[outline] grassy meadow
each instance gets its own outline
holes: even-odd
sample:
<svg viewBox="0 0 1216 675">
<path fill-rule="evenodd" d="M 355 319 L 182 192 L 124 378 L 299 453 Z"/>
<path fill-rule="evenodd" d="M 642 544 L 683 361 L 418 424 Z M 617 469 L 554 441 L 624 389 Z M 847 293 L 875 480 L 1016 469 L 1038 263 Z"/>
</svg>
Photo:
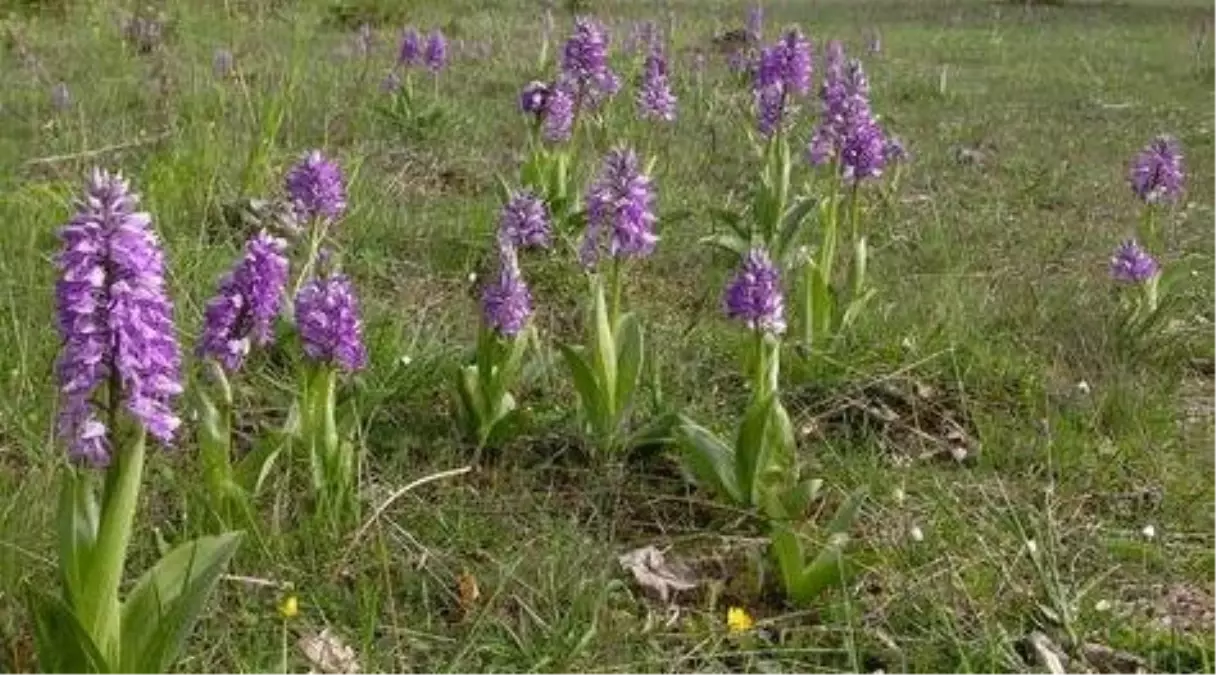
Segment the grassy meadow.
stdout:
<svg viewBox="0 0 1216 675">
<path fill-rule="evenodd" d="M 812 517 L 825 520 L 846 492 L 869 488 L 847 555 L 857 574 L 806 609 L 789 608 L 760 572 L 765 532 L 682 478 L 672 445 L 654 444 L 622 466 L 587 462 L 576 395 L 554 346 L 584 336 L 585 282 L 567 255 L 526 259 L 540 339 L 515 393 L 525 411 L 521 433 L 478 459 L 456 424 L 453 381 L 478 337 L 478 283 L 490 270 L 500 176 L 515 182 L 529 129 L 516 104 L 521 85 L 551 75 L 537 67 L 545 7 L 529 0 L 162 0 L 151 4 L 165 31 L 147 51 L 124 39 L 123 20 L 148 9 L 129 2 L 0 0 L 0 476 L 0 670 L 31 671 L 35 664 L 22 588 L 55 584 L 54 497 L 66 457 L 56 438 L 55 238 L 90 167 L 122 170 L 163 238 L 182 349 L 193 350 L 205 304 L 248 233 L 237 204 L 281 192 L 284 172 L 308 150 L 319 147 L 344 169 L 350 207 L 334 234 L 363 306 L 370 366 L 343 387 L 340 407 L 359 449 L 363 531 L 322 531 L 308 520 L 302 457 L 281 460 L 258 501 L 259 534 L 247 537 L 177 663 L 181 671 L 309 671 L 297 641 L 327 628 L 353 649 L 364 671 L 1016 671 L 1045 671 L 1024 638 L 1037 630 L 1067 648 L 1079 673 L 1082 642 L 1136 655 L 1152 671 L 1212 671 L 1216 535 L 1213 446 L 1213 8 L 1198 1 L 776 0 L 765 2 L 767 39 L 797 23 L 816 46 L 816 79 L 827 39 L 838 39 L 866 65 L 875 113 L 912 154 L 896 190 L 866 206 L 875 299 L 830 358 L 786 359 L 781 386 L 808 472 L 826 483 Z M 652 257 L 630 268 L 625 294 L 645 326 L 648 353 L 638 405 L 643 417 L 675 409 L 730 435 L 746 401 L 744 335 L 721 315 L 722 293 L 735 261 L 700 241 L 717 230 L 709 210 L 739 204 L 759 168 L 747 135 L 753 123 L 749 85 L 730 71 L 713 38 L 743 25 L 749 3 L 712 0 L 591 0 L 552 8 L 558 50 L 576 9 L 609 24 L 622 90 L 608 110 L 608 142 L 626 142 L 654 161 L 661 241 Z M 1139 209 L 1125 178 L 1131 157 L 1159 132 L 1177 136 L 1187 165 L 1186 196 L 1163 217 L 1162 265 L 1187 269 L 1160 345 L 1131 357 L 1114 342 L 1118 297 L 1107 268 L 1112 249 L 1135 230 Z M 163 545 L 198 535 L 199 466 L 189 418 L 175 450 L 151 453 L 127 575 L 144 570 Z M 435 78 L 415 71 L 414 89 L 441 104 L 433 120 L 395 112 L 381 88 L 405 25 L 442 29 L 452 41 L 450 66 Z M 679 116 L 672 125 L 637 120 L 633 99 L 641 61 L 620 49 L 634 22 L 653 20 L 666 35 Z M 254 355 L 237 388 L 243 440 L 281 423 L 292 396 L 289 343 Z M 618 563 L 619 555 L 650 543 L 692 567 L 701 583 L 666 604 L 647 594 Z M 606 148 L 593 147 L 573 169 L 581 192 Z M 472 470 L 414 487 L 368 518 L 407 483 L 468 465 Z M 731 606 L 750 612 L 756 628 L 735 634 L 725 624 Z M 212 68 L 216 49 L 231 49 L 235 70 L 221 77 Z M 799 158 L 815 121 L 810 116 L 790 133 Z M 300 612 L 285 620 L 278 604 L 295 596 Z M 370 49 L 359 48 L 359 25 L 371 26 Z M 55 103 L 51 91 L 62 81 L 71 100 Z"/>
</svg>

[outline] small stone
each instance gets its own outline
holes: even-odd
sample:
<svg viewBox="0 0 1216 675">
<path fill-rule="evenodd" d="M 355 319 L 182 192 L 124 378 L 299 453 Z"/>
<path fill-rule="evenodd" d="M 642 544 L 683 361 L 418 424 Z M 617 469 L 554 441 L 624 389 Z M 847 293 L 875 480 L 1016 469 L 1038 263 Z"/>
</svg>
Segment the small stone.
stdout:
<svg viewBox="0 0 1216 675">
<path fill-rule="evenodd" d="M 920 527 L 915 525 L 910 528 L 909 533 L 910 538 L 915 542 L 919 543 L 923 541 L 924 537 L 923 532 Z"/>
</svg>

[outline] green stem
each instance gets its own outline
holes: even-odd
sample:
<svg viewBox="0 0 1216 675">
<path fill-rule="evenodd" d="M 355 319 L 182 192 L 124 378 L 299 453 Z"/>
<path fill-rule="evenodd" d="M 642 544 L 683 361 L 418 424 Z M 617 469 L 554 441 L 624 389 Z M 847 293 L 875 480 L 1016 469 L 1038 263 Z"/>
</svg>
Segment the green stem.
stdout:
<svg viewBox="0 0 1216 675">
<path fill-rule="evenodd" d="M 298 294 L 300 289 L 314 273 L 318 256 L 327 233 L 328 221 L 324 219 L 317 219 L 309 226 L 309 248 L 308 255 L 297 279 L 293 286 L 291 298 L 295 298 Z"/>
<path fill-rule="evenodd" d="M 146 433 L 141 429 L 135 441 L 125 448 L 115 447 L 111 464 L 108 469 L 98 537 L 91 566 L 87 589 L 82 597 L 79 618 L 109 663 L 119 663 L 120 609 L 119 590 L 137 506 L 145 456 Z"/>
<path fill-rule="evenodd" d="M 767 391 L 766 385 L 768 380 L 767 373 L 766 353 L 763 332 L 758 326 L 753 332 L 754 351 L 755 355 L 754 392 L 754 400 L 760 400 L 766 395 Z"/>
<path fill-rule="evenodd" d="M 851 241 L 855 243 L 858 238 L 859 217 L 860 213 L 858 183 L 854 180 L 850 194 L 850 211 Z"/>
<path fill-rule="evenodd" d="M 322 370 L 320 386 L 320 419 L 319 438 L 325 463 L 329 470 L 326 479 L 332 516 L 338 521 L 346 512 L 351 492 L 351 474 L 353 463 L 350 457 L 345 454 L 340 444 L 336 420 L 336 393 L 337 373 L 333 367 L 327 366 Z"/>
<path fill-rule="evenodd" d="M 802 285 L 801 289 L 802 311 L 802 343 L 805 348 L 811 349 L 815 337 L 814 312 L 814 276 L 816 272 L 813 257 L 808 253 L 802 263 Z"/>
<path fill-rule="evenodd" d="M 1154 205 L 1149 204 L 1144 207 L 1140 236 L 1143 245 L 1151 251 L 1156 251 L 1160 254 L 1160 243 L 1158 240 L 1156 209 Z"/>
<path fill-rule="evenodd" d="M 614 257 L 612 263 L 610 275 L 611 294 L 610 299 L 609 313 L 610 327 L 613 333 L 614 338 L 620 313 L 621 297 L 620 260 Z"/>
</svg>

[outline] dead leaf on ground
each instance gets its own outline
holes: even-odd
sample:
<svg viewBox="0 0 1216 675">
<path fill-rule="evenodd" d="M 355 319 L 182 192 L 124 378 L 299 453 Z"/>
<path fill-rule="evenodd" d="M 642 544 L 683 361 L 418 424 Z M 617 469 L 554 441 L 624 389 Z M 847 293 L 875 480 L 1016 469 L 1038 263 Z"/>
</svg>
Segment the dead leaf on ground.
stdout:
<svg viewBox="0 0 1216 675">
<path fill-rule="evenodd" d="M 1025 644 L 1029 651 L 1028 655 L 1035 664 L 1045 668 L 1054 675 L 1062 675 L 1067 672 L 1066 667 L 1070 659 L 1062 648 L 1054 642 L 1047 635 L 1040 631 L 1034 631 L 1025 637 Z"/>
<path fill-rule="evenodd" d="M 651 545 L 622 554 L 618 559 L 622 567 L 631 572 L 639 585 L 656 593 L 665 604 L 674 592 L 689 590 L 696 587 L 698 583 L 689 567 L 677 561 L 667 562 L 663 553 Z"/>
<path fill-rule="evenodd" d="M 479 585 L 475 576 L 468 571 L 464 571 L 458 578 L 458 593 L 460 606 L 463 613 L 467 616 L 475 607 L 481 595 Z"/>
<path fill-rule="evenodd" d="M 313 668 L 323 673 L 340 674 L 361 672 L 361 668 L 353 649 L 347 645 L 327 627 L 320 634 L 303 636 L 298 640 L 297 645 Z"/>
<path fill-rule="evenodd" d="M 1102 673 L 1143 673 L 1148 672 L 1148 662 L 1141 657 L 1131 653 L 1114 649 L 1105 645 L 1094 643 L 1084 643 L 1080 649 L 1081 655 L 1085 661 Z"/>
</svg>

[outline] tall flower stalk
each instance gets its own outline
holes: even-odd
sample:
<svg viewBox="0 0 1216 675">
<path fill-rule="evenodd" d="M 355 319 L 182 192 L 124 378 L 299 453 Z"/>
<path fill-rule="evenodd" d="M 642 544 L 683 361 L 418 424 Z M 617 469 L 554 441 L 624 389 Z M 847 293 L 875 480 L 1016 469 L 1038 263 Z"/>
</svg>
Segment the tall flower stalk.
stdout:
<svg viewBox="0 0 1216 675">
<path fill-rule="evenodd" d="M 515 193 L 502 208 L 497 236 L 498 270 L 482 289 L 482 317 L 473 363 L 462 368 L 456 380 L 463 422 L 475 442 L 478 455 L 489 445 L 503 438 L 518 415 L 515 399 L 511 392 L 520 371 L 528 342 L 529 321 L 533 311 L 531 294 L 525 282 L 519 265 L 518 252 L 520 248 L 549 247 L 550 225 L 542 203 L 529 193 Z"/>
<path fill-rule="evenodd" d="M 340 526 L 357 515 L 357 453 L 352 444 L 340 435 L 337 419 L 337 389 L 340 375 L 354 373 L 366 367 L 367 361 L 359 303 L 350 280 L 326 254 L 320 273 L 305 284 L 295 297 L 295 320 L 304 353 L 306 357 L 300 379 L 301 390 L 298 405 L 300 436 L 308 448 L 318 517 L 334 526 Z"/>
<path fill-rule="evenodd" d="M 816 254 L 807 253 L 803 258 L 798 307 L 802 344 L 808 350 L 825 347 L 854 323 L 875 293 L 867 284 L 868 252 L 867 238 L 861 227 L 863 184 L 881 178 L 889 158 L 897 158 L 903 146 L 892 146 L 871 110 L 869 81 L 859 60 L 846 61 L 842 46 L 834 40 L 828 45 L 825 63 L 825 80 L 820 91 L 822 117 L 807 148 L 806 157 L 811 165 L 828 169 L 822 179 L 826 196 L 819 204 L 820 238 Z M 847 219 L 846 225 L 852 251 L 847 287 L 836 289 L 837 256 L 842 218 Z"/>
<path fill-rule="evenodd" d="M 1158 221 L 1162 208 L 1180 199 L 1184 189 L 1185 173 L 1182 153 L 1177 141 L 1170 135 L 1158 135 L 1134 157 L 1128 170 L 1128 184 L 1134 196 L 1143 204 L 1139 221 L 1139 239 L 1131 238 L 1119 245 L 1110 259 L 1109 273 L 1119 288 L 1122 313 L 1118 336 L 1123 347 L 1136 354 L 1154 345 L 1153 338 L 1160 338 L 1160 328 L 1167 314 L 1170 289 L 1183 271 L 1177 263 L 1166 272 L 1153 253 L 1154 249 L 1160 252 L 1165 248 Z"/>
<path fill-rule="evenodd" d="M 293 296 L 297 294 L 306 280 L 313 276 L 323 247 L 326 243 L 331 228 L 345 213 L 347 205 L 344 179 L 340 167 L 317 150 L 309 152 L 289 170 L 285 179 L 286 192 L 296 220 L 302 227 L 307 243 L 306 256 L 291 291 Z"/>
<path fill-rule="evenodd" d="M 684 416 L 677 427 L 687 473 L 699 484 L 733 507 L 749 510 L 766 523 L 771 533 L 771 556 L 784 589 L 792 603 L 806 605 L 826 588 L 844 581 L 838 573 L 848 532 L 860 506 L 862 492 L 855 493 L 837 510 L 819 549 L 805 549 L 799 532 L 808 525 L 805 515 L 822 488 L 822 481 L 803 479 L 790 417 L 780 401 L 779 382 L 780 337 L 785 328 L 783 296 L 779 269 L 762 247 L 749 250 L 727 287 L 724 299 L 726 315 L 748 327 L 755 345 L 751 399 L 741 421 L 733 445 Z"/>
<path fill-rule="evenodd" d="M 267 444 L 261 450 L 252 452 L 237 462 L 233 450 L 233 429 L 235 410 L 230 379 L 239 372 L 252 348 L 265 346 L 273 340 L 274 324 L 284 303 L 289 273 L 289 262 L 286 256 L 287 242 L 263 230 L 246 241 L 242 256 L 220 283 L 216 294 L 206 305 L 203 330 L 196 352 L 206 362 L 213 393 L 201 386 L 196 394 L 199 423 L 199 445 L 212 515 L 220 530 L 241 522 L 253 528 L 251 499 L 258 489 L 266 468 L 277 456 L 276 446 Z"/>
<path fill-rule="evenodd" d="M 121 599 L 120 590 L 138 503 L 148 436 L 168 447 L 181 423 L 172 406 L 182 392 L 180 355 L 170 300 L 166 292 L 164 256 L 148 213 L 137 210 L 139 199 L 120 175 L 94 169 L 73 219 L 61 230 L 56 291 L 58 326 L 63 344 L 57 366 L 62 401 L 58 432 L 74 464 L 64 475 L 58 518 L 61 597 L 53 597 L 31 588 L 31 607 L 39 627 L 37 648 L 42 669 L 58 672 L 153 672 L 170 667 L 203 602 L 240 542 L 239 532 L 203 538 L 179 546 L 158 561 Z M 98 472 L 105 474 L 100 499 L 94 481 Z"/>
<path fill-rule="evenodd" d="M 1182 154 L 1176 139 L 1168 135 L 1159 135 L 1137 154 L 1129 167 L 1128 182 L 1132 192 L 1144 205 L 1140 229 L 1140 239 L 1152 247 L 1158 248 L 1162 245 L 1158 231 L 1158 212 L 1161 206 L 1175 202 L 1182 195 L 1185 172 Z"/>
<path fill-rule="evenodd" d="M 650 256 L 659 240 L 655 232 L 654 189 L 634 150 L 619 146 L 609 152 L 587 193 L 587 227 L 578 255 L 591 280 L 591 328 L 588 344 L 584 347 L 562 345 L 562 351 L 580 397 L 585 420 L 602 458 L 612 457 L 628 446 L 625 437 L 633 396 L 641 376 L 643 356 L 642 327 L 634 314 L 623 311 L 622 290 L 622 267 L 629 259 Z"/>
</svg>

